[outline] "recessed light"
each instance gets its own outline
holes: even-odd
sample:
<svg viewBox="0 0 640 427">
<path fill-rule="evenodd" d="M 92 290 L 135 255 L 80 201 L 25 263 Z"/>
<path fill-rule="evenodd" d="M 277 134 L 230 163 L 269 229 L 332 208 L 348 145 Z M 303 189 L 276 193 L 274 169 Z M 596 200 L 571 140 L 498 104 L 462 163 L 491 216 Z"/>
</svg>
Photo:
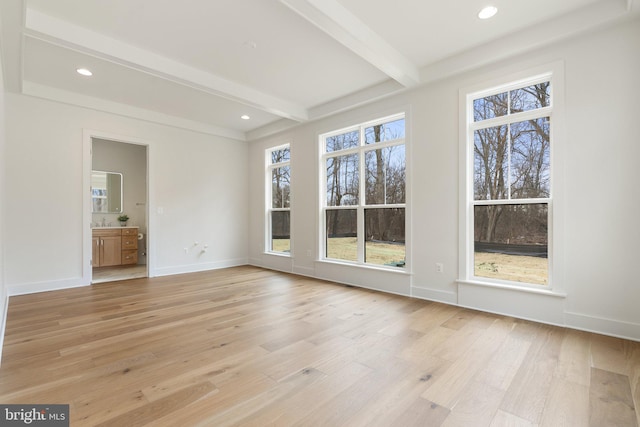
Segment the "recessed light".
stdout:
<svg viewBox="0 0 640 427">
<path fill-rule="evenodd" d="M 496 14 L 498 10 L 496 7 L 492 6 L 485 6 L 478 14 L 478 18 L 483 19 L 488 19 L 492 17 Z"/>
<path fill-rule="evenodd" d="M 78 74 L 80 74 L 84 76 L 92 76 L 92 72 L 89 70 L 85 68 L 79 68 L 76 70 Z"/>
<path fill-rule="evenodd" d="M 246 115 L 242 115 L 241 118 L 241 119 L 245 120 L 249 120 L 250 118 L 250 116 L 249 116 L 245 114 Z"/>
</svg>

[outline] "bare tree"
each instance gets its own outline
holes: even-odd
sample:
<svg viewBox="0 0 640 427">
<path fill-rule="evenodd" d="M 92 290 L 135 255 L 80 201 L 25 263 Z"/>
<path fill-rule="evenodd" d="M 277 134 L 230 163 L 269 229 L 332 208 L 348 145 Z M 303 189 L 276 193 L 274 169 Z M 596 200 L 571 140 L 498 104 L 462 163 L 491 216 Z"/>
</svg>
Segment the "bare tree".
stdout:
<svg viewBox="0 0 640 427">
<path fill-rule="evenodd" d="M 327 206 L 338 206 L 353 205 L 358 203 L 359 182 L 358 173 L 358 154 L 332 156 L 327 158 L 326 172 L 327 184 Z M 355 146 L 358 144 L 359 132 L 350 132 L 345 134 L 334 136 L 327 139 L 327 151 L 332 152 Z M 347 217 L 338 210 L 327 210 L 327 235 L 334 235 L 345 233 L 344 229 L 350 229 L 354 226 L 348 221 L 343 225 L 341 219 Z"/>
<path fill-rule="evenodd" d="M 474 196 L 476 200 L 495 200 L 541 198 L 550 196 L 549 176 L 550 157 L 549 117 L 543 117 L 476 130 L 474 134 Z M 542 83 L 474 100 L 474 120 L 479 121 L 543 107 L 550 105 L 549 81 Z M 491 242 L 499 238 L 503 240 L 511 240 L 516 236 L 497 236 L 497 228 L 504 213 L 509 215 L 508 222 L 527 221 L 519 226 L 515 225 L 509 229 L 525 234 L 543 220 L 546 228 L 546 216 L 542 210 L 519 208 L 515 205 L 495 205 L 476 207 L 475 219 L 476 239 Z"/>
</svg>

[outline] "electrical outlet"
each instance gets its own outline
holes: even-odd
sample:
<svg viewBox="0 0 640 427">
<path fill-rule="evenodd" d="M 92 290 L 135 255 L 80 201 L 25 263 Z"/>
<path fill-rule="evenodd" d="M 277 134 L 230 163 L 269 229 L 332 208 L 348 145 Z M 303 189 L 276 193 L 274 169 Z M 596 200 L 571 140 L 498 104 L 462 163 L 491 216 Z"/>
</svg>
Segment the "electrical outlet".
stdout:
<svg viewBox="0 0 640 427">
<path fill-rule="evenodd" d="M 311 257 L 312 256 L 312 252 L 311 250 L 307 250 L 307 257 Z"/>
<path fill-rule="evenodd" d="M 439 273 L 443 273 L 444 268 L 442 263 L 436 263 L 435 266 L 436 272 Z"/>
<path fill-rule="evenodd" d="M 184 249 L 184 253 L 187 254 L 188 254 L 188 248 L 185 247 Z"/>
</svg>

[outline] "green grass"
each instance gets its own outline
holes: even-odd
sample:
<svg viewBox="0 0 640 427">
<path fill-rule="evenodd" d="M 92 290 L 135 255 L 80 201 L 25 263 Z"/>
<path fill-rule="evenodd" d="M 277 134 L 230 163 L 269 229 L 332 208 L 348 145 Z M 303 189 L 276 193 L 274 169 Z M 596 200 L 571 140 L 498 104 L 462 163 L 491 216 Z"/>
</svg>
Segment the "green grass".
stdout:
<svg viewBox="0 0 640 427">
<path fill-rule="evenodd" d="M 371 264 L 384 265 L 395 263 L 404 262 L 405 258 L 405 244 L 396 244 L 376 242 L 366 242 L 366 262 Z M 357 262 L 357 239 L 354 237 L 344 237 L 340 238 L 329 238 L 327 244 L 328 253 L 327 258 Z M 290 251 L 290 239 L 272 239 L 272 250 L 275 252 L 281 252 L 285 253 Z"/>
<path fill-rule="evenodd" d="M 284 252 L 289 253 L 290 251 L 290 239 L 273 239 L 272 242 L 272 250 L 275 252 Z"/>
<path fill-rule="evenodd" d="M 476 252 L 474 258 L 474 272 L 475 276 L 519 282 L 545 285 L 548 284 L 548 262 L 547 258 Z M 366 251 L 367 263 L 378 265 L 384 265 L 405 261 L 405 245 L 376 242 L 366 242 Z M 357 262 L 357 239 L 353 237 L 344 237 L 342 238 L 329 238 L 327 244 L 328 253 L 326 258 Z M 274 239 L 272 243 L 273 251 L 286 253 L 290 251 L 290 239 Z"/>
<path fill-rule="evenodd" d="M 548 259 L 546 258 L 495 253 L 475 252 L 474 257 L 474 272 L 475 276 L 499 279 L 524 283 L 548 285 Z"/>
<path fill-rule="evenodd" d="M 393 263 L 404 262 L 405 258 L 405 245 L 401 244 L 377 242 L 366 242 L 365 249 L 366 262 L 370 264 L 385 265 Z M 343 237 L 341 238 L 329 238 L 327 242 L 327 258 L 351 261 L 357 261 L 357 239 L 354 237 Z"/>
</svg>

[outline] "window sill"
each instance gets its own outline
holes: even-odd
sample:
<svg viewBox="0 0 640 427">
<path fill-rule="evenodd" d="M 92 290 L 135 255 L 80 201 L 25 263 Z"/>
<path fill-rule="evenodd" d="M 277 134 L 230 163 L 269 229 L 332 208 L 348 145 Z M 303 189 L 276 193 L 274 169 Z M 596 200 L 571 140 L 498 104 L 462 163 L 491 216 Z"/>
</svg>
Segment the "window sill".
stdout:
<svg viewBox="0 0 640 427">
<path fill-rule="evenodd" d="M 456 280 L 457 283 L 461 284 L 477 286 L 482 287 L 494 288 L 535 294 L 560 298 L 566 298 L 568 294 L 561 292 L 551 290 L 534 288 L 522 286 L 503 284 L 479 281 L 477 280 Z"/>
<path fill-rule="evenodd" d="M 367 270 L 386 272 L 407 275 L 411 274 L 406 268 L 390 267 L 379 265 L 366 265 L 354 263 L 346 262 L 341 262 L 336 260 L 324 259 L 314 261 L 317 263 L 328 265 L 335 265 L 343 267 L 348 267 L 361 268 Z"/>
<path fill-rule="evenodd" d="M 278 257 L 291 258 L 291 253 L 279 252 L 270 252 L 266 251 L 262 253 L 264 254 L 262 255 L 269 255 Z"/>
</svg>

